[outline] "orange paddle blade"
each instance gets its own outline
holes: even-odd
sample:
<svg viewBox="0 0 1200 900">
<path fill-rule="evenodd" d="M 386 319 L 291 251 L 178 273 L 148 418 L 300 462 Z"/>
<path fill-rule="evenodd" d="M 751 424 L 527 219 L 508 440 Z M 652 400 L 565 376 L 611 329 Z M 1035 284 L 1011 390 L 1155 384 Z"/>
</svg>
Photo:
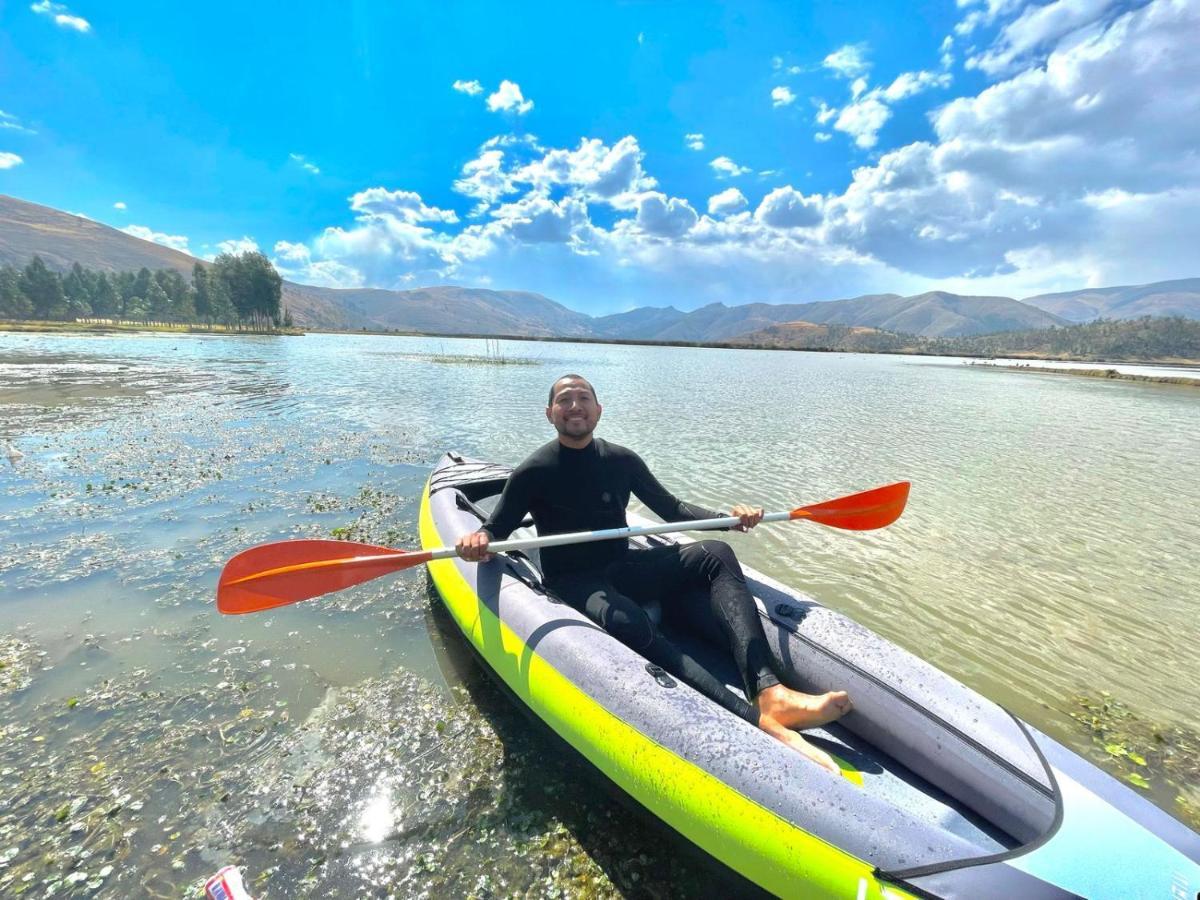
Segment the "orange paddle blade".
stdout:
<svg viewBox="0 0 1200 900">
<path fill-rule="evenodd" d="M 904 510 L 909 494 L 910 482 L 905 481 L 793 510 L 790 515 L 791 519 L 807 518 L 824 525 L 849 530 L 870 530 L 884 527 L 896 521 Z"/>
<path fill-rule="evenodd" d="M 232 557 L 223 570 L 218 583 L 217 608 L 221 613 L 236 614 L 256 612 L 308 599 L 357 584 L 428 561 L 431 555 L 430 551 L 405 551 L 362 543 L 331 540 L 291 540 L 260 545 L 246 550 Z"/>
</svg>

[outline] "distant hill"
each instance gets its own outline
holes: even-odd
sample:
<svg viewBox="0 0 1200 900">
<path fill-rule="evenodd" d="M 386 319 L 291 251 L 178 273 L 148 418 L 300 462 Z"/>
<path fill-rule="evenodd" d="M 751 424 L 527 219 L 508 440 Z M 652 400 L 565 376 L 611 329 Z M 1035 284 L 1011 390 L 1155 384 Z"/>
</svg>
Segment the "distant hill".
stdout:
<svg viewBox="0 0 1200 900">
<path fill-rule="evenodd" d="M 604 336 L 636 339 L 694 341 L 724 341 L 786 322 L 855 326 L 933 337 L 975 334 L 1006 330 L 1049 327 L 1066 324 L 1064 319 L 1005 297 L 967 297 L 941 292 L 929 292 L 908 298 L 894 294 L 868 295 L 852 299 L 794 304 L 752 303 L 730 307 L 717 302 L 685 314 L 672 309 L 641 309 L 597 320 L 605 330 Z"/>
<path fill-rule="evenodd" d="M 926 341 L 923 348 L 927 352 L 954 355 L 1086 360 L 1122 362 L 1200 363 L 1200 320 L 1177 317 L 1147 317 L 1137 319 L 1097 321 L 1053 329 L 1003 333 Z"/>
<path fill-rule="evenodd" d="M 1086 322 L 1101 318 L 1120 319 L 1132 319 L 1144 316 L 1180 316 L 1192 319 L 1200 319 L 1200 278 L 1191 278 L 1140 285 L 1104 288 L 1039 295 L 1025 299 L 1023 302 L 1073 322 Z"/>
<path fill-rule="evenodd" d="M 797 323 L 867 329 L 932 338 L 947 338 L 1011 331 L 1044 329 L 1099 317 L 1130 318 L 1148 314 L 1200 318 L 1200 282 L 1199 278 L 1145 285 L 1043 295 L 1021 302 L 1010 298 L 966 296 L 934 291 L 908 297 L 885 293 L 833 301 L 786 304 L 751 303 L 733 306 L 716 303 L 686 313 L 672 307 L 644 307 L 595 319 L 536 293 L 441 286 L 402 291 L 374 289 L 335 289 L 283 282 L 283 304 L 301 327 L 342 330 L 383 329 L 419 332 L 593 337 L 621 340 L 720 342 L 761 334 L 765 342 L 788 333 L 797 340 L 805 339 Z M 189 275 L 197 259 L 81 217 L 0 194 L 0 262 L 23 266 L 37 253 L 53 268 L 66 271 L 75 261 L 91 269 L 114 271 L 172 268 Z M 839 339 L 868 341 L 867 337 L 838 331 Z M 772 336 L 771 328 L 790 323 L 793 327 Z"/>
<path fill-rule="evenodd" d="M 799 321 L 782 323 L 730 339 L 729 343 L 734 345 L 767 348 L 835 350 L 846 352 L 899 352 L 921 346 L 922 341 L 912 335 L 905 335 L 859 326 L 829 325 Z"/>
</svg>

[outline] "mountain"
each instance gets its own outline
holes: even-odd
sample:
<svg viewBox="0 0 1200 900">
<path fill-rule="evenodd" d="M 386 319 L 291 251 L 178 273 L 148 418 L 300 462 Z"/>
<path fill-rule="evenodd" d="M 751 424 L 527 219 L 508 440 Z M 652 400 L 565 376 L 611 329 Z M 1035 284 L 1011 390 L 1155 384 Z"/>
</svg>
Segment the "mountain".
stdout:
<svg viewBox="0 0 1200 900">
<path fill-rule="evenodd" d="M 1140 285 L 1104 288 L 1039 295 L 1025 299 L 1024 303 L 1034 306 L 1073 322 L 1088 322 L 1099 318 L 1132 319 L 1144 316 L 1180 316 L 1192 319 L 1200 319 L 1200 278 L 1191 278 Z"/>
<path fill-rule="evenodd" d="M 792 304 L 751 303 L 729 307 L 718 302 L 686 313 L 672 307 L 646 307 L 596 318 L 572 310 L 537 293 L 444 286 L 398 291 L 368 288 L 336 289 L 283 282 L 283 304 L 302 327 L 337 330 L 394 330 L 419 332 L 584 337 L 662 341 L 721 342 L 766 332 L 762 340 L 771 341 L 770 328 L 791 322 L 798 338 L 799 324 L 861 328 L 933 338 L 949 338 L 998 332 L 1048 328 L 1099 317 L 1124 318 L 1177 315 L 1200 320 L 1200 278 L 1145 285 L 1041 295 L 1022 302 L 1006 297 L 961 296 L 937 290 L 909 297 L 886 293 L 833 301 Z M 88 268 L 109 271 L 174 268 L 189 276 L 197 260 L 185 253 L 152 243 L 84 218 L 0 194 L 0 264 L 24 265 L 36 253 L 55 269 L 66 270 L 76 261 Z M 850 332 L 838 332 L 840 339 L 850 340 Z"/>
<path fill-rule="evenodd" d="M 861 326 L 828 325 L 802 321 L 782 323 L 730 339 L 731 344 L 764 348 L 809 349 L 834 350 L 848 352 L 894 352 L 910 350 L 924 342 L 912 335 L 903 335 Z"/>
<path fill-rule="evenodd" d="M 678 313 L 671 308 L 655 311 L 661 314 L 661 322 L 639 310 L 606 318 L 610 336 L 620 338 L 690 341 L 723 341 L 783 323 L 800 321 L 815 324 L 858 326 L 930 337 L 957 336 L 1000 331 L 1050 327 L 1065 324 L 1065 320 L 1012 299 L 1001 297 L 967 297 L 936 291 L 909 297 L 894 294 L 868 295 L 851 299 L 793 304 L 752 303 L 730 307 L 717 302 L 688 313 Z"/>
<path fill-rule="evenodd" d="M 575 312 L 539 294 L 449 287 L 438 287 L 407 291 L 326 288 L 283 282 L 282 303 L 303 327 L 345 330 L 364 328 L 451 333 L 486 333 L 536 335 L 590 335 L 590 316 Z M 88 268 L 107 272 L 173 268 L 189 277 L 197 259 L 185 253 L 138 238 L 93 220 L 0 194 L 0 264 L 25 265 L 36 253 L 52 268 L 65 272 L 75 261 Z"/>
</svg>

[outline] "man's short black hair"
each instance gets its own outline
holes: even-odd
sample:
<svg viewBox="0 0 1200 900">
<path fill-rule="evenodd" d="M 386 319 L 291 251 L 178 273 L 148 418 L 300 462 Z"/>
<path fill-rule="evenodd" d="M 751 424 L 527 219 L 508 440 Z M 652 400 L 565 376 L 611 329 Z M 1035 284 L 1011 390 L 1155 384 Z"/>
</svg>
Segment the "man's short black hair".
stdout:
<svg viewBox="0 0 1200 900">
<path fill-rule="evenodd" d="M 555 388 L 561 381 L 569 379 L 578 380 L 584 382 L 591 391 L 594 400 L 598 401 L 595 389 L 589 381 L 581 375 L 575 374 L 566 374 L 556 379 L 552 384 L 549 392 L 548 405 L 552 405 L 554 400 Z"/>
</svg>

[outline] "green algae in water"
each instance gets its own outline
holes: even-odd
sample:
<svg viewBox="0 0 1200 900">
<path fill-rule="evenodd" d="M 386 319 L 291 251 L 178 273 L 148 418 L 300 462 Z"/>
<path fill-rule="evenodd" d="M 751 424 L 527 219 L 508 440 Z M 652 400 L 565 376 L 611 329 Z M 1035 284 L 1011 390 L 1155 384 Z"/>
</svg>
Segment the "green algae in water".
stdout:
<svg viewBox="0 0 1200 900">
<path fill-rule="evenodd" d="M 1075 707 L 1070 713 L 1070 717 L 1089 731 L 1095 751 L 1092 755 L 1108 770 L 1127 783 L 1153 795 L 1154 799 L 1169 803 L 1172 792 L 1176 794 L 1172 813 L 1193 828 L 1200 828 L 1200 804 L 1190 792 L 1200 781 L 1200 735 L 1178 726 L 1154 723 L 1130 709 L 1110 693 L 1103 691 L 1096 695 L 1080 694 L 1075 697 Z"/>
</svg>

